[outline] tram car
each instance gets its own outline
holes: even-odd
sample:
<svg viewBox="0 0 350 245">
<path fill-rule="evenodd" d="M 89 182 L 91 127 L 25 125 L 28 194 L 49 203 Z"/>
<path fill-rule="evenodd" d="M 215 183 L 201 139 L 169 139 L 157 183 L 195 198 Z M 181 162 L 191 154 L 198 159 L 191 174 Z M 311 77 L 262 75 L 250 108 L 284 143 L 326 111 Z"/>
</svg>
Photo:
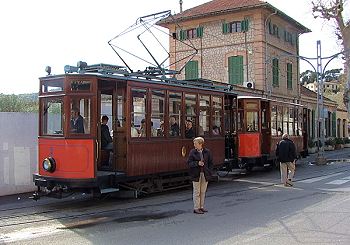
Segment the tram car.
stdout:
<svg viewBox="0 0 350 245">
<path fill-rule="evenodd" d="M 66 66 L 64 75 L 50 75 L 40 78 L 39 107 L 38 172 L 33 175 L 33 180 L 38 189 L 33 197 L 38 198 L 43 195 L 61 198 L 70 193 L 77 191 L 89 192 L 97 195 L 117 191 L 123 188 L 133 190 L 137 193 L 148 193 L 166 190 L 189 184 L 186 161 L 190 150 L 193 146 L 193 139 L 186 137 L 185 131 L 190 121 L 197 136 L 204 136 L 205 144 L 212 151 L 215 168 L 229 161 L 234 161 L 234 140 L 237 106 L 231 106 L 237 102 L 237 95 L 231 91 L 231 85 L 204 80 L 196 81 L 182 81 L 164 78 L 163 72 L 150 68 L 144 72 L 132 73 L 120 66 L 101 64 L 88 66 L 85 62 L 79 62 L 77 66 Z M 101 140 L 101 119 L 102 115 L 107 115 L 111 138 L 113 139 L 112 148 L 105 149 Z"/>
<path fill-rule="evenodd" d="M 275 153 L 277 143 L 280 141 L 283 133 L 288 133 L 291 140 L 295 143 L 298 157 L 307 155 L 307 142 L 306 125 L 307 113 L 301 104 L 284 102 L 273 99 L 269 99 L 256 96 L 238 96 L 238 101 L 237 132 L 234 136 L 234 141 L 237 148 L 236 153 L 237 161 L 234 161 L 233 168 L 239 168 L 251 171 L 253 167 L 259 166 L 269 169 L 279 166 Z"/>
</svg>

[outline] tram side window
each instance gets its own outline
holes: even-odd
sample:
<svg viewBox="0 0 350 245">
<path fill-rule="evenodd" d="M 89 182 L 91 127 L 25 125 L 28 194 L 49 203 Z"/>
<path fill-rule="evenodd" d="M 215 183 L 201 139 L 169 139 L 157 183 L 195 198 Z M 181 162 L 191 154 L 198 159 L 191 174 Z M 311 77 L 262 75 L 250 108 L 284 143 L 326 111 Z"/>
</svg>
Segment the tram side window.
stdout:
<svg viewBox="0 0 350 245">
<path fill-rule="evenodd" d="M 152 95 L 151 116 L 151 136 L 154 137 L 163 137 L 164 135 L 164 121 L 165 101 L 165 95 L 164 91 L 152 91 Z"/>
<path fill-rule="evenodd" d="M 290 108 L 284 107 L 283 110 L 283 133 L 288 133 L 288 129 L 289 115 L 289 111 L 288 109 Z"/>
<path fill-rule="evenodd" d="M 181 132 L 180 129 L 181 109 L 181 105 L 182 97 L 181 93 L 177 93 L 171 92 L 169 94 L 169 135 L 172 137 L 176 137 L 180 136 Z"/>
<path fill-rule="evenodd" d="M 199 116 L 198 135 L 201 136 L 208 136 L 210 133 L 210 124 L 209 126 L 210 120 L 210 97 L 208 96 L 202 96 L 202 94 L 199 98 Z"/>
<path fill-rule="evenodd" d="M 132 92 L 132 96 L 131 117 L 131 137 L 146 137 L 147 132 L 146 127 L 147 127 L 146 122 L 146 101 L 147 97 L 145 89 L 132 89 L 131 94 Z"/>
<path fill-rule="evenodd" d="M 272 136 L 276 136 L 278 135 L 277 130 L 277 108 L 276 106 L 272 106 L 271 111 L 271 134 Z"/>
<path fill-rule="evenodd" d="M 288 133 L 290 136 L 294 136 L 295 135 L 294 124 L 294 108 L 289 108 L 289 116 Z"/>
<path fill-rule="evenodd" d="M 61 80 L 51 80 L 43 81 L 41 85 L 41 92 L 44 93 L 50 93 L 63 91 L 64 82 L 61 78 Z"/>
<path fill-rule="evenodd" d="M 73 99 L 71 102 L 71 107 L 70 105 L 71 110 L 70 127 L 70 132 L 74 134 L 90 134 L 91 122 L 91 99 L 87 98 L 82 98 L 80 99 Z"/>
<path fill-rule="evenodd" d="M 61 98 L 57 99 L 45 99 L 43 102 L 43 107 L 42 105 L 43 110 L 42 115 L 42 135 L 63 135 L 63 102 Z"/>
<path fill-rule="evenodd" d="M 212 99 L 212 134 L 213 136 L 217 136 L 222 135 L 222 127 L 221 129 L 222 121 L 222 110 L 223 102 L 222 97 L 217 97 L 213 96 Z"/>
<path fill-rule="evenodd" d="M 298 110 L 297 112 L 298 118 L 296 126 L 297 124 L 297 134 L 298 136 L 302 136 L 303 134 L 303 114 L 302 110 Z"/>
</svg>

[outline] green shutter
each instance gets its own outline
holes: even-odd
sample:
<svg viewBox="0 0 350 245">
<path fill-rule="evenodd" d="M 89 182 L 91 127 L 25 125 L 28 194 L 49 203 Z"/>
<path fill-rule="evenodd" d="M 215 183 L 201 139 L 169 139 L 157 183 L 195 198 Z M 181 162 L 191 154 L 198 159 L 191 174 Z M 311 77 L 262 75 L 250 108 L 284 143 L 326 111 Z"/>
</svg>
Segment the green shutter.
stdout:
<svg viewBox="0 0 350 245">
<path fill-rule="evenodd" d="M 184 40 L 184 31 L 182 30 L 180 30 L 179 34 L 180 40 Z"/>
<path fill-rule="evenodd" d="M 293 88 L 292 83 L 292 65 L 291 63 L 287 63 L 287 87 L 288 89 L 292 89 Z"/>
<path fill-rule="evenodd" d="M 232 56 L 228 58 L 228 64 L 229 82 L 231 84 L 235 84 L 242 85 L 243 83 L 243 60 L 243 56 Z"/>
<path fill-rule="evenodd" d="M 190 61 L 186 64 L 185 69 L 185 79 L 187 80 L 194 79 L 198 79 L 198 61 Z"/>
<path fill-rule="evenodd" d="M 332 115 L 332 136 L 335 137 L 336 137 L 336 112 L 333 112 Z"/>
<path fill-rule="evenodd" d="M 278 59 L 274 58 L 272 61 L 272 67 L 273 79 L 272 84 L 275 86 L 279 86 L 279 68 Z"/>
<path fill-rule="evenodd" d="M 249 27 L 249 20 L 247 19 L 243 19 L 245 20 L 241 21 L 241 32 L 247 32 Z"/>
<path fill-rule="evenodd" d="M 202 37 L 203 35 L 203 27 L 198 27 L 196 30 L 197 37 Z"/>
<path fill-rule="evenodd" d="M 229 25 L 228 23 L 223 23 L 222 25 L 222 29 L 224 34 L 228 33 L 229 31 L 227 30 L 229 30 L 228 26 L 229 28 L 228 24 Z"/>
</svg>

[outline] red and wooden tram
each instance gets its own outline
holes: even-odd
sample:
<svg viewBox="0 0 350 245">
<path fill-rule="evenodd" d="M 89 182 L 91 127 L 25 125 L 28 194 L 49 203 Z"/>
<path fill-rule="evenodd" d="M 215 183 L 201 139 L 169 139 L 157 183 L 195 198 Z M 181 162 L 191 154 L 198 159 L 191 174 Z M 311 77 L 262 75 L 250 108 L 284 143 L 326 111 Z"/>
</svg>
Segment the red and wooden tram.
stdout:
<svg viewBox="0 0 350 245">
<path fill-rule="evenodd" d="M 231 91 L 229 85 L 205 80 L 197 81 L 179 81 L 172 79 L 158 78 L 164 74 L 146 73 L 129 73 L 122 67 L 102 64 L 90 66 L 77 67 L 66 66 L 64 75 L 50 75 L 40 78 L 39 109 L 39 133 L 38 142 L 39 148 L 38 171 L 33 177 L 35 185 L 39 188 L 36 198 L 43 194 L 60 197 L 65 193 L 80 190 L 101 193 L 116 191 L 123 187 L 146 193 L 168 189 L 188 183 L 186 160 L 189 151 L 193 146 L 192 138 L 185 138 L 185 120 L 191 120 L 196 136 L 203 136 L 207 147 L 212 150 L 215 165 L 219 166 L 229 159 L 234 157 L 233 152 L 234 145 L 230 137 L 224 135 L 234 135 L 235 128 L 234 124 L 237 113 L 232 105 L 237 102 L 237 95 Z M 108 115 L 113 143 L 113 151 L 101 149 L 100 119 L 102 115 Z M 173 133 L 174 123 L 177 124 L 178 131 Z M 80 128 L 74 127 L 80 122 Z"/>
<path fill-rule="evenodd" d="M 234 167 L 244 168 L 250 171 L 253 167 L 258 166 L 269 168 L 277 165 L 275 153 L 276 145 L 281 139 L 282 133 L 288 133 L 291 139 L 296 145 L 298 156 L 304 156 L 307 152 L 307 148 L 306 122 L 306 113 L 301 104 L 290 103 L 254 96 L 238 96 L 237 132 L 234 137 L 236 147 L 237 165 Z"/>
</svg>

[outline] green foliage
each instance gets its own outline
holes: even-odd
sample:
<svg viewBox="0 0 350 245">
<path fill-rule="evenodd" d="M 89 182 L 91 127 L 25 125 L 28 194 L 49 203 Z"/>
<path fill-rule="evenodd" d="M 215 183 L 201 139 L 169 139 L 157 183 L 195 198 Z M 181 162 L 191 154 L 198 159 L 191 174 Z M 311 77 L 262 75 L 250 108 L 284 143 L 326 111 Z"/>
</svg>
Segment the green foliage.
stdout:
<svg viewBox="0 0 350 245">
<path fill-rule="evenodd" d="M 344 143 L 345 144 L 350 144 L 350 139 L 347 137 L 346 137 L 343 139 Z"/>
<path fill-rule="evenodd" d="M 344 144 L 344 142 L 343 138 L 335 138 L 335 144 Z"/>
<path fill-rule="evenodd" d="M 36 94 L 29 94 L 17 95 L 11 94 L 13 95 L 0 94 L 0 112 L 38 112 L 38 95 Z"/>
<path fill-rule="evenodd" d="M 334 146 L 335 144 L 335 140 L 333 138 L 329 138 L 325 141 L 325 145 L 328 146 Z"/>
</svg>

